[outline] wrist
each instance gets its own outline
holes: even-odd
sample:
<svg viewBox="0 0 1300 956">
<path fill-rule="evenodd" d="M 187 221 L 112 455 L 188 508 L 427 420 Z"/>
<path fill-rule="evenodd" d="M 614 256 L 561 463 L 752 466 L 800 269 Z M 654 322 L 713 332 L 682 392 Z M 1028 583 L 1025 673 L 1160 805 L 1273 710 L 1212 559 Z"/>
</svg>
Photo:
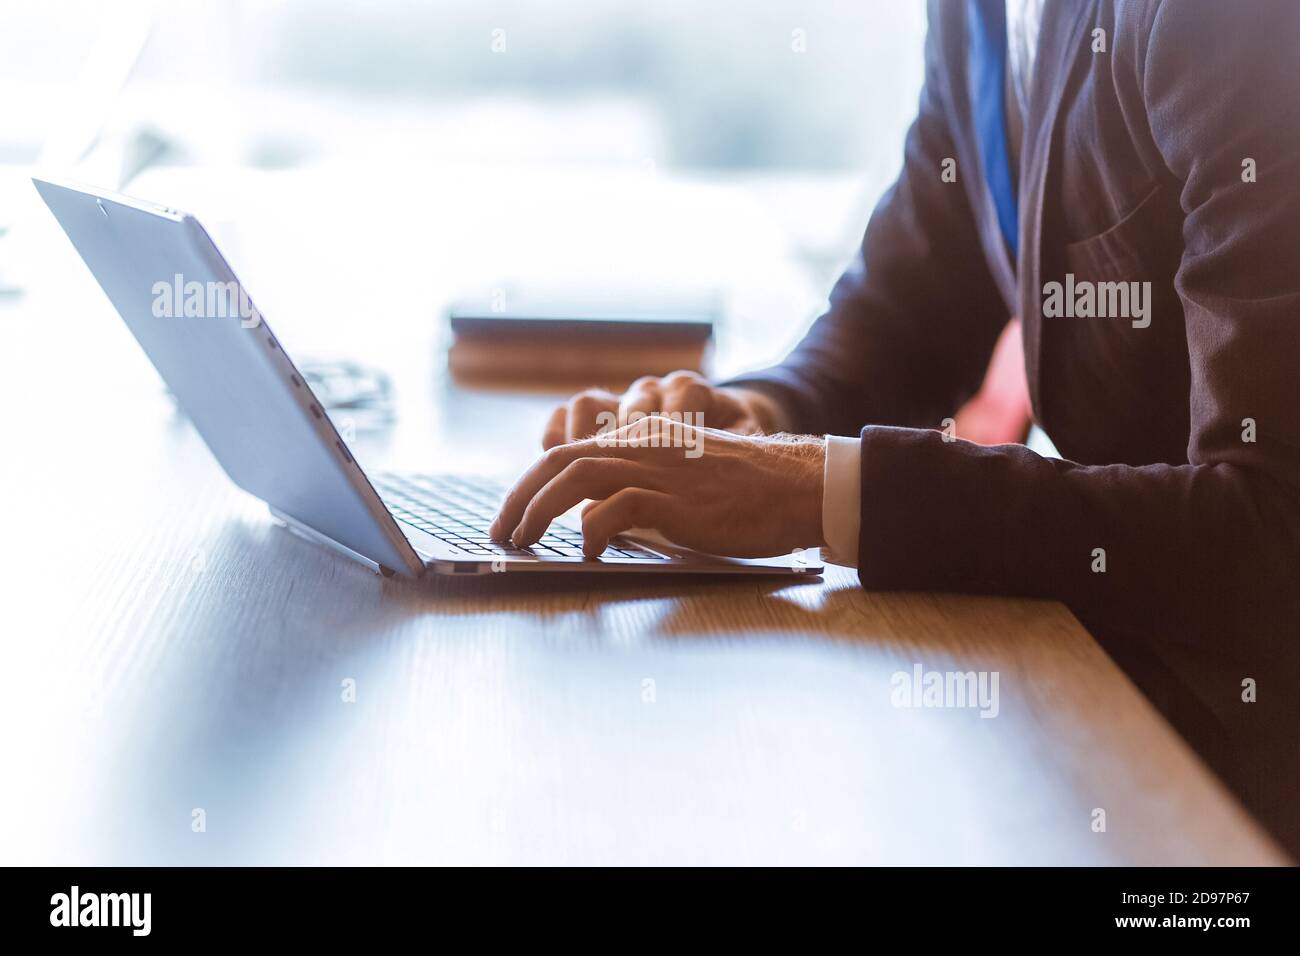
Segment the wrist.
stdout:
<svg viewBox="0 0 1300 956">
<path fill-rule="evenodd" d="M 792 482 L 787 500 L 789 508 L 789 536 L 792 548 L 819 548 L 825 546 L 823 526 L 823 508 L 826 449 L 824 439 L 804 436 L 786 440 L 789 460 L 787 472 Z"/>
</svg>

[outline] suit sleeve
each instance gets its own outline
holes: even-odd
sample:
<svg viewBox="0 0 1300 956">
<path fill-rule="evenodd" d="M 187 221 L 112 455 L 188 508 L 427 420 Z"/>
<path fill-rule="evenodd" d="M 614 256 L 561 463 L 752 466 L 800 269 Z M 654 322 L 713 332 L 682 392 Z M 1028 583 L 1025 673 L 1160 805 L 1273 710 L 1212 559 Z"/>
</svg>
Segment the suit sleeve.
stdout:
<svg viewBox="0 0 1300 956">
<path fill-rule="evenodd" d="M 987 266 L 962 177 L 979 177 L 977 167 L 957 165 L 958 182 L 944 182 L 944 161 L 958 157 L 950 132 L 945 77 L 952 57 L 944 53 L 943 31 L 954 32 L 932 2 L 926 46 L 926 75 L 917 116 L 907 135 L 903 168 L 896 182 L 877 205 L 852 264 L 834 286 L 827 311 L 814 324 L 804 339 L 780 365 L 728 382 L 769 393 L 789 415 L 791 431 L 855 435 L 863 423 L 876 422 L 935 428 L 978 388 L 995 341 L 1009 314 Z"/>
<path fill-rule="evenodd" d="M 982 448 L 917 430 L 870 426 L 862 430 L 860 579 L 867 588 L 961 591 L 1063 599 L 1096 633 L 1133 633 L 1164 642 L 1176 669 L 1217 684 L 1205 692 L 1241 711 L 1239 682 L 1246 677 L 1272 682 L 1272 700 L 1296 696 L 1300 637 L 1300 196 L 1300 5 L 1291 0 L 1261 0 L 1246 17 L 1237 6 L 1213 0 L 1176 0 L 1158 8 L 1135 83 L 1164 161 L 1181 184 L 1184 252 L 1174 281 L 1185 315 L 1191 379 L 1188 464 L 1087 466 L 1044 458 L 1020 446 Z M 1243 182 L 1243 161 L 1257 163 L 1257 182 Z M 1297 761 L 1294 726 L 1288 760 Z"/>
</svg>

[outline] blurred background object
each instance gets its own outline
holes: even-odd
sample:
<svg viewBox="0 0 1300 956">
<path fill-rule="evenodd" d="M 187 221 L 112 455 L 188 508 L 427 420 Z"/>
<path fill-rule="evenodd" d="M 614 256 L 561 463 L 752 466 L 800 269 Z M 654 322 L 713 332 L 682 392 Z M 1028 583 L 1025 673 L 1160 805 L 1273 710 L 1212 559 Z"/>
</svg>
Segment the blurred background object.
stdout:
<svg viewBox="0 0 1300 956">
<path fill-rule="evenodd" d="M 96 40 L 111 30 L 119 34 L 118 63 L 129 60 L 136 20 L 151 19 L 152 34 L 110 123 L 116 134 L 142 123 L 156 124 L 192 146 L 196 155 L 268 167 L 288 166 L 343 152 L 388 159 L 394 151 L 431 160 L 655 163 L 680 169 L 854 169 L 871 160 L 877 144 L 896 145 L 899 125 L 911 119 L 920 75 L 922 2 L 860 3 L 843 0 L 661 0 L 655 5 L 619 0 L 568 0 L 543 6 L 512 0 L 384 0 L 360 4 L 346 0 L 124 0 L 110 5 L 84 0 L 24 4 L 5 1 L 5 67 L 24 93 L 7 136 L 43 140 L 49 96 L 74 88 Z M 112 82 L 98 95 L 115 96 Z"/>
<path fill-rule="evenodd" d="M 543 5 L 501 1 L 177 0 L 50 0 L 37 4 L 0 0 L 0 287 L 21 288 L 41 315 L 53 316 L 120 395 L 142 378 L 140 401 L 158 402 L 158 383 L 44 209 L 28 179 L 35 170 L 121 191 L 199 215 L 281 339 L 297 353 L 359 364 L 424 402 L 404 406 L 400 446 L 418 457 L 421 441 L 467 427 L 447 372 L 449 303 L 497 283 L 715 291 L 722 305 L 713 332 L 716 375 L 773 361 L 799 338 L 859 240 L 870 209 L 896 172 L 921 81 L 925 6 L 919 1 L 858 3 L 847 0 L 570 0 Z M 502 396 L 495 421 L 509 420 L 514 406 Z"/>
<path fill-rule="evenodd" d="M 750 175 L 780 171 L 787 181 L 802 179 L 808 190 L 774 206 L 810 263 L 843 258 L 843 241 L 863 219 L 862 179 L 877 187 L 897 167 L 902 130 L 913 112 L 920 74 L 923 3 L 855 3 L 844 0 L 663 0 L 654 4 L 582 0 L 540 6 L 503 0 L 382 0 L 361 4 L 339 0 L 119 0 L 50 0 L 40 3 L 0 2 L 0 80 L 7 92 L 0 132 L 0 163 L 74 165 L 98 184 L 122 186 L 151 163 L 284 169 L 337 160 L 419 166 L 432 175 L 440 164 L 569 165 Z M 833 198 L 825 187 L 846 176 L 855 186 Z"/>
<path fill-rule="evenodd" d="M 308 358 L 299 361 L 297 366 L 315 397 L 341 430 L 341 422 L 350 421 L 358 429 L 377 429 L 391 422 L 395 415 L 391 381 L 384 372 L 351 361 Z"/>
<path fill-rule="evenodd" d="M 449 368 L 457 383 L 570 389 L 574 384 L 592 384 L 620 391 L 641 375 L 664 375 L 675 370 L 705 371 L 708 348 L 723 306 L 717 291 L 645 286 L 610 288 L 594 278 L 571 287 L 498 283 L 484 294 L 453 302 L 448 313 L 453 340 L 448 353 Z"/>
</svg>

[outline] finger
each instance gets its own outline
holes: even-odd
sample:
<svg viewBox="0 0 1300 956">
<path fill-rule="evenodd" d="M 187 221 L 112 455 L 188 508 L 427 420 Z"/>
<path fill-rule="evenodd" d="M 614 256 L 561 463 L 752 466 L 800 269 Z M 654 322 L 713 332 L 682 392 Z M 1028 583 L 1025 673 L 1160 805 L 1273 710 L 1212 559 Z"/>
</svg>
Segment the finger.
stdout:
<svg viewBox="0 0 1300 956">
<path fill-rule="evenodd" d="M 563 443 L 566 439 L 566 424 L 568 416 L 567 405 L 560 405 L 554 409 L 544 430 L 542 443 L 545 450 Z"/>
<path fill-rule="evenodd" d="M 661 529 L 671 519 L 675 501 L 668 495 L 658 491 L 633 487 L 623 489 L 590 507 L 584 512 L 582 522 L 584 555 L 588 557 L 597 557 L 603 553 L 611 538 L 630 529 L 639 527 Z"/>
<path fill-rule="evenodd" d="M 757 424 L 753 419 L 748 408 L 732 394 L 724 389 L 713 390 L 709 412 L 710 417 L 707 424 L 712 427 L 745 432 L 758 432 Z"/>
<path fill-rule="evenodd" d="M 632 413 L 648 414 L 659 410 L 662 400 L 659 378 L 652 376 L 646 376 L 635 380 L 625 393 L 619 405 L 618 412 L 620 425 L 627 423 Z"/>
<path fill-rule="evenodd" d="M 667 413 L 699 415 L 701 419 L 711 408 L 714 390 L 703 379 L 696 377 L 687 378 L 683 377 L 666 384 L 663 393 L 662 412 Z"/>
<path fill-rule="evenodd" d="M 543 453 L 524 473 L 506 495 L 499 511 L 488 531 L 494 540 L 503 540 L 518 526 L 527 505 L 547 483 L 574 460 L 583 457 L 614 457 L 632 459 L 643 457 L 653 450 L 619 441 L 611 437 L 621 434 L 621 430 L 612 434 L 556 446 Z"/>
<path fill-rule="evenodd" d="M 586 499 L 604 499 L 628 487 L 657 487 L 651 468 L 646 464 L 619 458 L 587 457 L 574 460 L 542 488 L 527 505 L 518 526 L 510 535 L 515 546 L 526 547 L 536 543 L 545 533 L 553 520 Z"/>
<path fill-rule="evenodd" d="M 596 433 L 602 423 L 601 418 L 602 413 L 616 413 L 619 402 L 618 397 L 608 391 L 600 389 L 591 389 L 581 393 L 569 401 L 567 408 L 566 441 L 572 442 L 584 439 Z"/>
<path fill-rule="evenodd" d="M 678 369 L 661 378 L 661 388 L 666 391 L 676 389 L 686 385 L 695 383 L 708 385 L 707 379 L 698 372 L 684 369 Z"/>
<path fill-rule="evenodd" d="M 730 430 L 742 433 L 761 434 L 781 431 L 790 425 L 783 425 L 789 414 L 784 414 L 775 401 L 762 393 L 739 387 L 720 388 L 715 396 L 715 414 L 719 414 L 722 403 L 726 404 L 726 415 L 732 419 L 726 427 Z"/>
</svg>

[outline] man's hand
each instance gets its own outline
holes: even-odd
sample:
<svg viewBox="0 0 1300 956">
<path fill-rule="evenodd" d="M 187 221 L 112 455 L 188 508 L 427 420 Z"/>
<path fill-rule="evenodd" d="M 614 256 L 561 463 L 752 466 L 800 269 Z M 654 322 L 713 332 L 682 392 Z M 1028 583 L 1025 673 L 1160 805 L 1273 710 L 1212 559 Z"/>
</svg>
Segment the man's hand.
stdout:
<svg viewBox="0 0 1300 956">
<path fill-rule="evenodd" d="M 699 428 L 655 415 L 596 437 L 553 447 L 542 455 L 509 492 L 489 532 L 498 540 L 509 538 L 518 546 L 530 546 L 540 539 L 554 519 L 584 500 L 594 499 L 583 512 L 584 554 L 599 557 L 612 537 L 633 528 L 653 528 L 673 542 L 702 552 L 741 557 L 766 557 L 823 545 L 821 518 L 825 443 L 820 438 L 787 436 L 747 437 L 711 428 Z"/>
<path fill-rule="evenodd" d="M 577 441 L 631 422 L 635 417 L 660 413 L 691 415 L 693 420 L 708 427 L 744 434 L 759 434 L 777 430 L 779 412 L 770 398 L 744 389 L 715 387 L 696 372 L 676 371 L 664 377 L 643 377 L 634 382 L 622 396 L 600 389 L 588 389 L 554 410 L 544 433 L 543 447 L 548 449 L 569 442 Z"/>
</svg>

